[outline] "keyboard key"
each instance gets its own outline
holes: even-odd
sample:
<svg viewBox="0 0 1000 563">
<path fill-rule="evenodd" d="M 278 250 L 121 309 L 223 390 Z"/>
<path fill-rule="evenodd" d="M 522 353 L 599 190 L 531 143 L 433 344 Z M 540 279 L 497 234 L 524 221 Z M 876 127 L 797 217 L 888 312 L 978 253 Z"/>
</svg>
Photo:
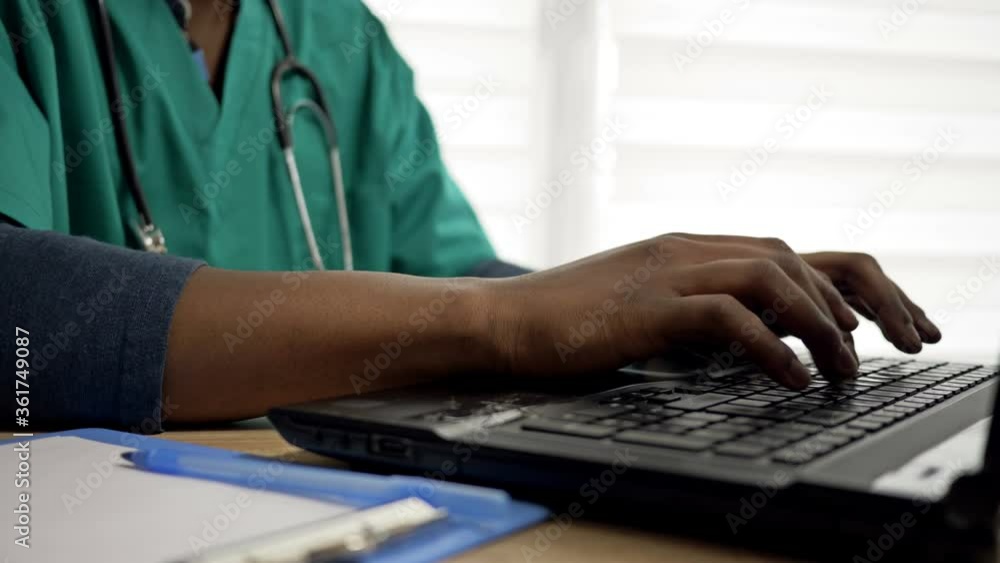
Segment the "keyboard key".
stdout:
<svg viewBox="0 0 1000 563">
<path fill-rule="evenodd" d="M 852 439 L 842 435 L 822 433 L 813 437 L 812 439 L 832 445 L 835 448 L 846 444 L 852 441 Z"/>
<path fill-rule="evenodd" d="M 638 412 L 631 412 L 617 417 L 617 419 L 647 424 L 658 421 L 661 417 L 653 414 Z"/>
<path fill-rule="evenodd" d="M 755 431 L 757 427 L 749 425 L 735 424 L 728 421 L 712 425 L 707 429 L 723 432 L 728 432 L 736 434 L 743 434 Z"/>
<path fill-rule="evenodd" d="M 690 396 L 678 401 L 670 403 L 671 408 L 687 410 L 701 410 L 711 406 L 726 402 L 736 398 L 735 396 L 716 393 L 702 393 L 704 394 Z"/>
<path fill-rule="evenodd" d="M 735 443 L 757 445 L 765 447 L 769 449 L 775 449 L 784 445 L 793 440 L 785 437 L 762 434 L 753 434 L 742 437 Z"/>
<path fill-rule="evenodd" d="M 857 413 L 838 411 L 827 409 L 821 409 L 806 414 L 799 418 L 798 421 L 819 424 L 826 426 L 837 426 L 857 416 Z"/>
<path fill-rule="evenodd" d="M 564 422 L 546 419 L 538 419 L 524 423 L 522 428 L 526 430 L 567 435 L 590 438 L 603 438 L 613 435 L 616 431 L 616 429 L 604 426 L 572 422 Z"/>
<path fill-rule="evenodd" d="M 761 401 L 762 400 L 742 399 L 737 399 L 728 404 L 751 407 L 767 407 L 771 405 L 775 401 L 771 400 L 767 400 Z"/>
<path fill-rule="evenodd" d="M 873 391 L 868 392 L 863 395 L 864 398 L 877 397 L 882 397 L 894 400 L 902 398 L 906 396 L 906 393 L 887 391 L 882 390 L 882 387 Z"/>
<path fill-rule="evenodd" d="M 610 417 L 627 412 L 631 410 L 623 407 L 599 406 L 594 406 L 596 407 L 582 409 L 574 411 L 574 414 L 596 418 Z"/>
<path fill-rule="evenodd" d="M 713 442 L 710 440 L 665 434 L 640 430 L 628 430 L 617 435 L 614 439 L 617 441 L 689 451 L 699 451 L 704 450 L 711 446 Z"/>
<path fill-rule="evenodd" d="M 701 429 L 695 430 L 687 434 L 688 437 L 709 440 L 716 442 L 730 440 L 736 437 L 737 433 L 719 431 L 711 428 Z"/>
<path fill-rule="evenodd" d="M 873 414 L 866 415 L 860 419 L 865 420 L 877 422 L 881 423 L 885 425 L 891 424 L 895 419 L 894 417 L 885 415 L 877 414 L 873 413 Z"/>
<path fill-rule="evenodd" d="M 844 403 L 836 403 L 826 407 L 826 409 L 841 412 L 849 412 L 858 414 L 868 412 L 872 410 L 870 407 Z"/>
<path fill-rule="evenodd" d="M 683 426 L 668 424 L 670 423 L 661 423 L 659 424 L 653 424 L 642 427 L 642 430 L 650 432 L 657 432 L 671 434 L 685 434 L 691 429 Z"/>
<path fill-rule="evenodd" d="M 640 408 L 636 410 L 636 413 L 654 415 L 663 418 L 677 416 L 683 414 L 685 411 L 680 410 L 667 407 L 652 405 L 648 405 L 646 406 L 640 406 Z"/>
<path fill-rule="evenodd" d="M 796 399 L 796 400 L 787 401 L 781 404 L 781 408 L 792 408 L 805 411 L 806 412 L 815 410 L 821 408 L 822 405 L 818 405 L 812 402 L 807 402 L 800 400 Z"/>
<path fill-rule="evenodd" d="M 858 439 L 866 435 L 866 431 L 858 428 L 852 428 L 848 426 L 842 426 L 834 428 L 828 430 L 827 433 L 831 435 L 837 435 L 846 437 L 852 439 Z"/>
<path fill-rule="evenodd" d="M 708 425 L 710 422 L 694 418 L 689 418 L 685 416 L 670 419 L 669 423 L 673 425 L 686 427 L 687 428 L 700 428 Z"/>
<path fill-rule="evenodd" d="M 774 420 L 791 420 L 801 415 L 802 411 L 793 409 L 771 408 L 757 408 L 726 404 L 709 408 L 709 412 L 737 415 L 748 417 L 769 419 Z"/>
<path fill-rule="evenodd" d="M 609 419 L 604 419 L 597 422 L 594 424 L 622 429 L 633 428 L 639 426 L 639 423 L 633 421 L 614 418 L 607 418 Z"/>
<path fill-rule="evenodd" d="M 733 424 L 746 425 L 757 427 L 768 426 L 774 423 L 770 421 L 746 417 L 738 416 L 736 417 L 730 417 L 726 422 Z"/>
<path fill-rule="evenodd" d="M 716 447 L 713 451 L 721 455 L 746 458 L 762 456 L 768 452 L 769 448 L 761 445 L 738 443 L 728 443 Z"/>
<path fill-rule="evenodd" d="M 868 431 L 875 431 L 883 427 L 885 425 L 878 422 L 865 420 L 855 420 L 848 423 L 848 428 L 853 428 L 860 429 Z"/>
<path fill-rule="evenodd" d="M 800 452 L 786 449 L 787 450 L 781 450 L 772 454 L 771 459 L 776 462 L 791 465 L 800 465 L 808 462 L 812 460 L 813 456 L 804 452 Z"/>
<path fill-rule="evenodd" d="M 709 422 L 719 422 L 729 419 L 726 415 L 704 412 L 692 412 L 684 415 L 683 418 L 701 420 Z"/>
<path fill-rule="evenodd" d="M 809 435 L 809 433 L 800 430 L 788 429 L 776 427 L 765 429 L 753 435 L 758 436 L 762 436 L 783 439 L 787 441 L 791 441 L 803 439 Z"/>
</svg>

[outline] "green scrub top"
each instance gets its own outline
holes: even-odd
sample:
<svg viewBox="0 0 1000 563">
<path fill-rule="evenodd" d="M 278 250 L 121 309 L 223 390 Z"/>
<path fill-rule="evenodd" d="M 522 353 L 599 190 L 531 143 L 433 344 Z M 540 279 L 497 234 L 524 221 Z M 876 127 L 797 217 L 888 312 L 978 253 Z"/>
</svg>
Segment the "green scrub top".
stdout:
<svg viewBox="0 0 1000 563">
<path fill-rule="evenodd" d="M 220 103 L 203 75 L 164 0 L 108 0 L 124 103 L 114 110 L 124 114 L 137 166 L 154 219 L 163 231 L 171 254 L 203 259 L 213 266 L 249 270 L 307 269 L 313 267 L 273 123 L 270 86 L 271 71 L 284 54 L 266 0 L 242 0 L 229 48 Z M 319 77 L 338 129 L 356 269 L 434 276 L 459 276 L 495 256 L 475 214 L 444 166 L 429 115 L 415 95 L 413 74 L 391 43 L 383 26 L 359 0 L 285 0 L 281 2 L 297 56 Z M 0 41 L 0 212 L 25 226 L 87 236 L 113 244 L 136 246 L 130 229 L 137 215 L 119 164 L 97 44 L 94 0 L 5 0 L 0 3 L 0 22 L 9 41 Z M 322 128 L 302 111 L 295 125 L 296 152 L 310 216 L 327 268 L 343 266 L 335 196 Z M 285 80 L 285 104 L 308 97 L 309 87 L 297 77 Z"/>
</svg>

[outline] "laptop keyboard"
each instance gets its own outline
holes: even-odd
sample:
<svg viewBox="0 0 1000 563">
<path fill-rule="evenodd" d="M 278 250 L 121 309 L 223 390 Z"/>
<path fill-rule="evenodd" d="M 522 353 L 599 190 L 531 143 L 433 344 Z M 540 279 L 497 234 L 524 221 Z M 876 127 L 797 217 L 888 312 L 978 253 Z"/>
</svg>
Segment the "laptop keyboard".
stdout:
<svg viewBox="0 0 1000 563">
<path fill-rule="evenodd" d="M 643 445 L 681 451 L 796 465 L 813 461 L 866 436 L 885 429 L 997 375 L 997 369 L 978 365 L 875 358 L 862 361 L 857 379 L 837 385 L 817 377 L 804 391 L 787 390 L 760 373 L 748 373 L 695 384 L 652 384 L 594 396 L 563 410 L 527 421 L 521 426 L 524 430 Z M 816 376 L 816 367 L 809 365 L 810 371 Z"/>
</svg>

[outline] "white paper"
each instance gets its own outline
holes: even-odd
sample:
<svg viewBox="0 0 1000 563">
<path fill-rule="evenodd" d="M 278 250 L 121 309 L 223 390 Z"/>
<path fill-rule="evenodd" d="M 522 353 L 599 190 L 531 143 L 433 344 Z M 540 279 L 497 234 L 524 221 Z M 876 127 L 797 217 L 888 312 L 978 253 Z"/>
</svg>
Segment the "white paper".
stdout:
<svg viewBox="0 0 1000 563">
<path fill-rule="evenodd" d="M 0 447 L 0 520 L 3 542 L 0 546 L 0 563 L 54 562 L 157 563 L 187 559 L 210 548 L 245 540 L 262 534 L 327 518 L 350 511 L 351 507 L 266 491 L 266 482 L 274 478 L 266 472 L 245 487 L 142 471 L 121 460 L 121 454 L 132 449 L 73 437 L 55 437 L 30 442 L 30 488 L 16 488 L 14 482 L 20 461 L 14 445 Z M 27 491 L 30 495 L 30 549 L 15 545 L 18 496 Z M 280 462 L 275 462 L 273 473 L 280 474 Z"/>
<path fill-rule="evenodd" d="M 975 472 L 981 468 L 990 425 L 991 418 L 987 418 L 954 435 L 922 453 L 897 469 L 888 472 L 879 477 L 872 486 L 876 492 L 924 499 L 930 501 L 940 500 L 948 491 L 953 481 L 963 473 Z"/>
</svg>

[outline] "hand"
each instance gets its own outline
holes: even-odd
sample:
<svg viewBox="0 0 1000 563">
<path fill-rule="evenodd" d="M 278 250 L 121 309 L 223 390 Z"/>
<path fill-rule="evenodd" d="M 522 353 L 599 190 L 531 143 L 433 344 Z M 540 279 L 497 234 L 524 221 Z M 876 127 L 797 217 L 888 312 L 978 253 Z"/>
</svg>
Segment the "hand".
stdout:
<svg viewBox="0 0 1000 563">
<path fill-rule="evenodd" d="M 736 356 L 748 358 L 774 379 L 791 388 L 804 388 L 811 380 L 809 372 L 778 335 L 790 334 L 799 338 L 807 345 L 820 372 L 832 380 L 851 378 L 857 374 L 858 362 L 850 332 L 859 326 L 851 306 L 878 323 L 886 337 L 904 352 L 919 352 L 922 342 L 937 342 L 941 333 L 880 269 L 875 261 L 864 254 L 826 253 L 800 256 L 778 239 L 672 234 L 618 248 L 553 269 L 515 278 L 488 282 L 488 306 L 505 369 L 518 374 L 556 374 L 616 368 L 638 360 L 662 354 L 675 346 L 713 344 Z"/>
</svg>

